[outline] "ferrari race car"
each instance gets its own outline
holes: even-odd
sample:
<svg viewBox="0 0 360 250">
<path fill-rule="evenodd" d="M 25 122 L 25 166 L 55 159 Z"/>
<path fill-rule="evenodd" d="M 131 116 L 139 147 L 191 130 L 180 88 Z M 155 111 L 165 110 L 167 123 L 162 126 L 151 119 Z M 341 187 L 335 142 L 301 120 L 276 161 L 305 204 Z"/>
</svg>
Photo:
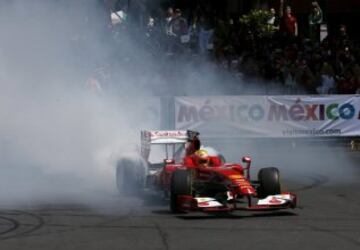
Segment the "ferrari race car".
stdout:
<svg viewBox="0 0 360 250">
<path fill-rule="evenodd" d="M 251 158 L 246 156 L 242 158 L 242 164 L 236 163 L 226 163 L 223 157 L 217 153 L 209 154 L 208 150 L 201 148 L 198 131 L 141 131 L 141 160 L 123 159 L 118 162 L 117 169 L 117 183 L 119 191 L 137 195 L 146 192 L 157 192 L 169 201 L 171 212 L 187 212 L 194 211 L 213 212 L 243 210 L 273 210 L 295 208 L 297 199 L 295 194 L 281 191 L 279 169 L 272 167 L 259 169 L 257 180 L 251 180 L 250 175 Z M 153 161 L 151 154 L 155 154 L 161 161 L 157 162 Z M 163 151 L 156 150 L 152 151 L 153 147 L 157 147 Z"/>
</svg>

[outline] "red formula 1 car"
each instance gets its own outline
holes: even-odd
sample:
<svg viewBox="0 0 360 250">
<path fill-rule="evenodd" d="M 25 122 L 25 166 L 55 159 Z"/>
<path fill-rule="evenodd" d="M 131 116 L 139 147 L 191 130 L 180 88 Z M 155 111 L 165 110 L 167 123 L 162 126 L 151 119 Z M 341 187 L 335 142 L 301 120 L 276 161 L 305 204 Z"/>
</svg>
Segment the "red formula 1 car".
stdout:
<svg viewBox="0 0 360 250">
<path fill-rule="evenodd" d="M 120 174 L 124 169 L 123 165 L 118 165 L 117 176 L 123 176 L 121 180 L 126 180 L 121 186 L 135 186 L 139 189 L 156 191 L 162 193 L 170 202 L 170 208 L 172 212 L 185 212 L 196 211 L 213 212 L 243 210 L 272 210 L 292 208 L 296 208 L 296 194 L 281 191 L 279 172 L 278 168 L 264 168 L 259 171 L 257 180 L 251 180 L 250 175 L 251 157 L 242 157 L 243 165 L 238 163 L 225 163 L 222 156 L 215 154 L 211 155 L 205 150 L 200 148 L 199 133 L 192 131 L 142 131 L 142 157 L 146 163 L 140 170 L 136 170 L 137 166 L 125 167 L 127 176 Z M 152 163 L 150 155 L 151 149 L 155 145 L 163 147 L 165 155 L 161 163 Z"/>
</svg>

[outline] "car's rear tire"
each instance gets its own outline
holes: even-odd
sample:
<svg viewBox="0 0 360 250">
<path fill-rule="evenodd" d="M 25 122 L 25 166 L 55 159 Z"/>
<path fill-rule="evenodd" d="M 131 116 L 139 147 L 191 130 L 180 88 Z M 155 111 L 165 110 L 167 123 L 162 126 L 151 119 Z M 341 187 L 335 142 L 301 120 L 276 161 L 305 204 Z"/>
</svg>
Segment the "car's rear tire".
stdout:
<svg viewBox="0 0 360 250">
<path fill-rule="evenodd" d="M 177 198 L 180 195 L 192 195 L 192 181 L 191 172 L 187 170 L 177 170 L 175 171 L 174 171 L 171 177 L 170 190 L 170 208 L 171 212 L 176 213 L 182 212 L 178 209 Z"/>
<path fill-rule="evenodd" d="M 123 195 L 130 196 L 137 196 L 141 195 L 142 192 L 144 187 L 144 175 L 138 171 L 139 169 L 139 164 L 138 162 L 131 159 L 122 159 L 117 163 L 116 172 L 116 183 L 119 193 Z"/>
<path fill-rule="evenodd" d="M 279 194 L 281 193 L 280 176 L 278 168 L 271 167 L 267 168 L 261 168 L 258 174 L 258 179 L 259 183 L 258 194 L 259 198 L 264 198 L 270 195 L 274 195 Z"/>
</svg>

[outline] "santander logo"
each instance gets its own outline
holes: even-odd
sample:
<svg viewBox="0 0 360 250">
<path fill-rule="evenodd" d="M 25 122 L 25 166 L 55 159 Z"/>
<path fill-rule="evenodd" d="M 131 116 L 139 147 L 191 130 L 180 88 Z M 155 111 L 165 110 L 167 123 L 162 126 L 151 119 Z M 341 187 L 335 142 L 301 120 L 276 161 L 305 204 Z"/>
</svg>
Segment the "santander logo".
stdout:
<svg viewBox="0 0 360 250">
<path fill-rule="evenodd" d="M 281 204 L 282 202 L 282 200 L 275 198 L 277 197 L 272 197 L 271 201 L 270 199 L 269 202 L 271 204 Z"/>
</svg>

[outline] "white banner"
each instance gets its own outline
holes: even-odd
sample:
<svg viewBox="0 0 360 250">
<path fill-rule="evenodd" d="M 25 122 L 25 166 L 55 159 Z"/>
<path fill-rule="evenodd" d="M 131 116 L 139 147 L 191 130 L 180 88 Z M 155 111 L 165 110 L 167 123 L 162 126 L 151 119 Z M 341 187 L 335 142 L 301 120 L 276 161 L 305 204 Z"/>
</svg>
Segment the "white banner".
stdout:
<svg viewBox="0 0 360 250">
<path fill-rule="evenodd" d="M 227 137 L 315 137 L 324 136 L 328 137 L 335 136 L 360 136 L 360 96 L 350 95 L 334 95 L 330 96 L 220 96 L 198 97 L 175 97 L 175 123 L 176 129 L 187 129 L 198 130 L 201 134 L 206 136 Z"/>
</svg>

